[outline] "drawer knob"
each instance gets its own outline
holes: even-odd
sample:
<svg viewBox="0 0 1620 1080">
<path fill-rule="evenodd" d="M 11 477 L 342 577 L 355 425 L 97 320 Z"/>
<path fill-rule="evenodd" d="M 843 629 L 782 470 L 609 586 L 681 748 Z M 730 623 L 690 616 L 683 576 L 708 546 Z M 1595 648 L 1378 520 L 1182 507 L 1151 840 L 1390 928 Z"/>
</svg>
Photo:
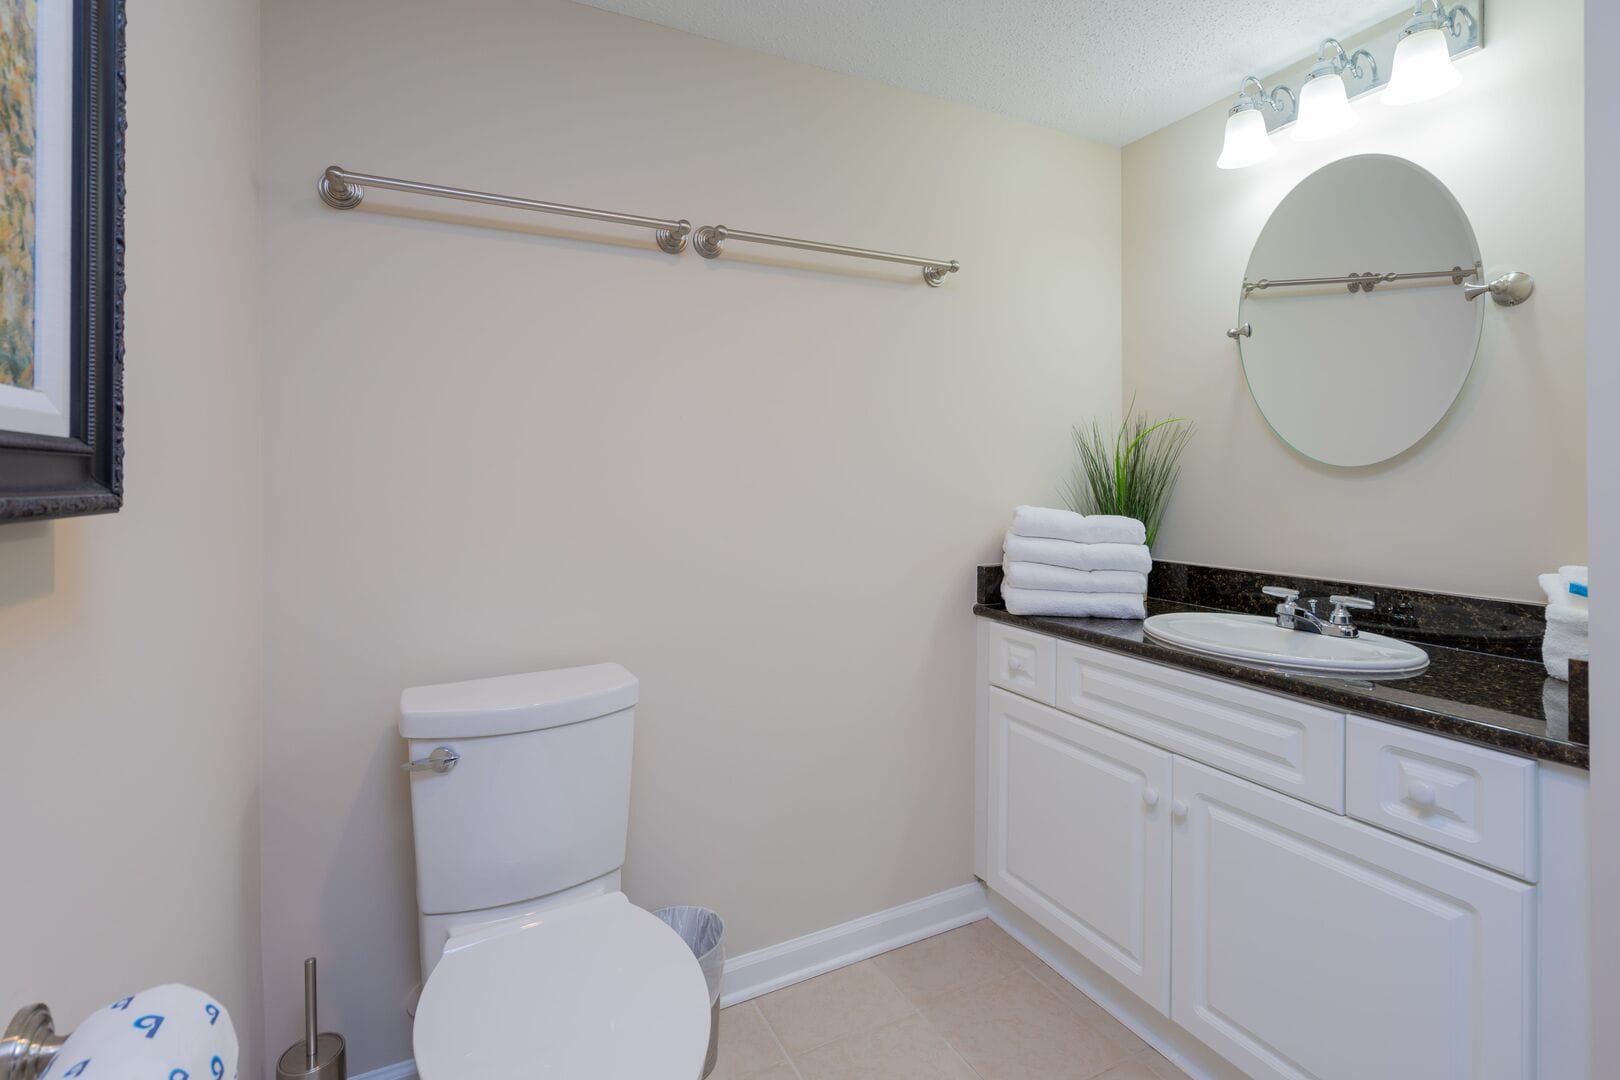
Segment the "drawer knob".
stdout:
<svg viewBox="0 0 1620 1080">
<path fill-rule="evenodd" d="M 1160 793 L 1156 788 L 1148 787 L 1142 791 L 1142 799 L 1145 806 L 1151 809 L 1157 806 L 1160 800 Z"/>
<path fill-rule="evenodd" d="M 1016 675 L 1023 675 L 1028 674 L 1028 670 L 1024 661 L 1021 658 L 1013 657 L 1008 659 L 1008 668 L 1009 674 Z"/>
<path fill-rule="evenodd" d="M 1174 819 L 1178 821 L 1185 820 L 1189 813 L 1189 806 L 1184 800 L 1176 799 L 1171 802 L 1171 814 Z"/>
<path fill-rule="evenodd" d="M 1426 809 L 1430 809 L 1436 806 L 1438 795 L 1437 790 L 1433 784 L 1425 781 L 1415 781 L 1408 786 L 1407 799 L 1416 806 Z"/>
</svg>

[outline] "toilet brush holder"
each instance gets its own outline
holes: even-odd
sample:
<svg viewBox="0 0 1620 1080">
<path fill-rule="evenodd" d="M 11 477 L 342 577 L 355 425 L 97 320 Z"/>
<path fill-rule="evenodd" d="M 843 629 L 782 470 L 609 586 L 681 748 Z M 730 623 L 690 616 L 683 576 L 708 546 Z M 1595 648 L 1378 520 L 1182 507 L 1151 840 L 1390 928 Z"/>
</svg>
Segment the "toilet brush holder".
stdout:
<svg viewBox="0 0 1620 1080">
<path fill-rule="evenodd" d="M 276 1080 L 346 1080 L 346 1051 L 344 1039 L 337 1033 L 319 1033 L 317 1005 L 317 979 L 316 958 L 306 959 L 304 966 L 305 988 L 305 1029 L 303 1039 L 289 1047 L 280 1058 L 276 1070 Z"/>
</svg>

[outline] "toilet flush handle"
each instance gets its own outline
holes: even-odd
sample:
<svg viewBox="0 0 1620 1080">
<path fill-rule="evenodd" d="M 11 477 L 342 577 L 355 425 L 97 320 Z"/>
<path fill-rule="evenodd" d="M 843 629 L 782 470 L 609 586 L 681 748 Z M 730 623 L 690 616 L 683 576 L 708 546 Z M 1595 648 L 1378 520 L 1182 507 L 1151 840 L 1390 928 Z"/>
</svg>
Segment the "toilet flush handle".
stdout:
<svg viewBox="0 0 1620 1080">
<path fill-rule="evenodd" d="M 459 756 L 451 747 L 441 746 L 434 749 L 428 757 L 404 763 L 400 767 L 404 772 L 431 772 L 443 774 L 451 770 L 459 760 Z"/>
</svg>

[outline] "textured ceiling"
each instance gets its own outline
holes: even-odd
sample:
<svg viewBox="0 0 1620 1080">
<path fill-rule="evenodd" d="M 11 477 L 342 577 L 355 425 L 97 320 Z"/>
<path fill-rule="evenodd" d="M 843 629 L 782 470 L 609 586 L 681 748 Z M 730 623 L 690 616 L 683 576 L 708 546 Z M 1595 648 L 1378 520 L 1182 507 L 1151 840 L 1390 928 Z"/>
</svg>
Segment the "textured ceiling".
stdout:
<svg viewBox="0 0 1620 1080">
<path fill-rule="evenodd" d="M 762 52 L 992 110 L 1121 146 L 1234 93 L 1243 75 L 1279 71 L 1313 53 L 1323 37 L 1352 35 L 1412 6 L 1391 0 L 584 0 L 594 6 Z"/>
</svg>

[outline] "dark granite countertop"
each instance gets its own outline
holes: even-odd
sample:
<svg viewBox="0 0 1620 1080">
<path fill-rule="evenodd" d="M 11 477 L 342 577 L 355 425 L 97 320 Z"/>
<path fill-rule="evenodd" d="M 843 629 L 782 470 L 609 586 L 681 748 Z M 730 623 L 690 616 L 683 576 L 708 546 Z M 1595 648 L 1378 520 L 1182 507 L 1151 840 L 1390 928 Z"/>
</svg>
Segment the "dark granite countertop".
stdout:
<svg viewBox="0 0 1620 1080">
<path fill-rule="evenodd" d="M 1304 675 L 1190 652 L 1152 640 L 1139 621 L 1010 615 L 1000 604 L 998 587 L 982 592 L 974 614 L 1042 633 L 1428 731 L 1456 739 L 1584 769 L 1589 767 L 1589 746 L 1570 739 L 1568 684 L 1549 679 L 1540 662 L 1425 643 L 1431 665 L 1416 676 L 1381 681 Z M 1147 614 L 1221 609 L 1149 597 Z"/>
</svg>

